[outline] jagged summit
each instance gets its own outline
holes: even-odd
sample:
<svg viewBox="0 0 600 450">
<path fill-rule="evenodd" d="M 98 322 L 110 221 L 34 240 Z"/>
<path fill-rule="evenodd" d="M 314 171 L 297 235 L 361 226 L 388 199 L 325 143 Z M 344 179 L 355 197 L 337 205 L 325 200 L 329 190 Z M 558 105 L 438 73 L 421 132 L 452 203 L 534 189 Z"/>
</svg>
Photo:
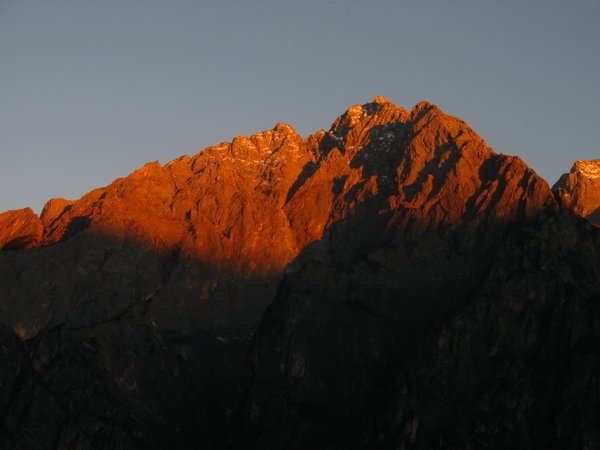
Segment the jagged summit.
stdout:
<svg viewBox="0 0 600 450">
<path fill-rule="evenodd" d="M 592 161 L 579 160 L 575 162 L 571 170 L 571 173 L 580 173 L 585 176 L 589 178 L 600 178 L 600 159 L 590 160 Z"/>
<path fill-rule="evenodd" d="M 43 233 L 43 227 L 39 218 L 31 208 L 25 208 L 18 210 L 11 210 L 0 214 L 0 249 L 14 249 L 30 247 L 38 245 Z"/>
<path fill-rule="evenodd" d="M 232 301 L 229 289 L 242 283 L 233 280 L 267 280 L 265 289 L 273 289 L 272 281 L 301 267 L 308 259 L 335 264 L 368 255 L 378 261 L 381 246 L 402 247 L 406 241 L 414 244 L 396 263 L 412 281 L 412 289 L 426 291 L 434 284 L 456 283 L 466 286 L 474 283 L 507 225 L 526 221 L 545 211 L 558 208 L 548 185 L 517 157 L 496 154 L 464 121 L 446 114 L 432 104 L 421 102 L 410 111 L 378 98 L 372 103 L 352 106 L 333 122 L 329 132 L 320 131 L 303 140 L 288 124 L 278 124 L 272 129 L 209 147 L 191 157 L 183 156 L 164 165 L 154 161 L 105 187 L 95 189 L 77 200 L 50 199 L 39 218 L 31 211 L 1 213 L 0 221 L 12 224 L 0 230 L 0 243 L 7 249 L 40 246 L 46 255 L 66 248 L 97 248 L 100 255 L 118 248 L 134 248 L 161 259 L 160 280 L 191 278 L 176 289 L 181 297 L 208 300 L 227 297 L 217 304 L 219 323 L 242 322 L 246 328 L 255 326 L 269 295 L 263 295 L 261 301 Z M 60 323 L 70 314 L 61 305 L 56 312 L 40 314 L 37 325 L 19 326 L 21 336 L 34 337 L 42 328 Z M 22 322 L 29 310 L 17 301 L 10 309 L 10 327 Z M 59 295 L 49 284 L 40 298 Z M 201 276 L 185 268 L 187 263 L 199 268 Z M 448 242 L 454 243 L 451 249 L 441 250 Z M 429 278 L 435 273 L 438 281 L 433 284 Z M 102 260 L 92 267 L 106 267 Z M 245 311 L 231 313 L 228 308 Z"/>
<path fill-rule="evenodd" d="M 212 266 L 247 272 L 278 273 L 311 242 L 319 240 L 334 223 L 357 215 L 358 211 L 373 209 L 370 214 L 395 216 L 388 225 L 411 216 L 430 226 L 446 223 L 451 226 L 493 217 L 510 220 L 524 213 L 531 214 L 553 202 L 545 183 L 518 159 L 495 154 L 465 122 L 444 113 L 434 105 L 423 101 L 409 111 L 382 97 L 376 97 L 372 103 L 352 106 L 333 123 L 329 132 L 319 132 L 303 140 L 290 125 L 279 123 L 272 129 L 207 148 L 194 156 L 178 158 L 163 166 L 154 161 L 104 188 L 96 189 L 76 201 L 50 200 L 42 213 L 43 233 L 35 239 L 27 240 L 28 245 L 50 245 L 82 233 L 93 233 L 131 241 L 165 254 L 176 248 L 183 254 Z"/>
<path fill-rule="evenodd" d="M 50 199 L 39 218 L 29 209 L 0 213 L 0 249 L 0 274 L 0 448 L 150 448 L 273 449 L 508 448 L 600 448 L 599 352 L 600 237 L 594 228 L 560 209 L 557 200 L 584 199 L 599 179 L 582 175 L 596 171 L 587 165 L 566 176 L 559 196 L 518 157 L 497 154 L 464 122 L 423 101 L 408 111 L 379 96 L 373 102 L 349 107 L 327 131 L 321 130 L 304 139 L 287 124 L 215 145 L 163 165 L 155 161 L 76 200 Z"/>
<path fill-rule="evenodd" d="M 394 103 L 390 100 L 384 97 L 380 96 L 375 96 L 373 100 L 374 103 L 386 104 L 387 103 L 392 104 Z"/>
<path fill-rule="evenodd" d="M 582 160 L 576 161 L 572 167 L 569 173 L 563 174 L 553 187 L 553 189 L 563 206 L 574 211 L 578 215 L 585 218 L 596 225 L 600 227 L 600 159 L 588 161 Z"/>
</svg>

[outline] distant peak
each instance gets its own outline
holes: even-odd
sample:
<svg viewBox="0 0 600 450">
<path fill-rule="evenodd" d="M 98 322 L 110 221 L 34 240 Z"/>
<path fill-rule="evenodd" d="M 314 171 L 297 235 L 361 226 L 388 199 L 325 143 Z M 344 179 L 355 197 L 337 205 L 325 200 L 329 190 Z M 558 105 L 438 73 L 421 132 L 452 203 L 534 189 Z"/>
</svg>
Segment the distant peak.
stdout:
<svg viewBox="0 0 600 450">
<path fill-rule="evenodd" d="M 336 119 L 330 130 L 338 130 L 345 127 L 352 127 L 364 120 L 372 118 L 374 116 L 381 117 L 381 120 L 394 122 L 398 119 L 392 116 L 400 116 L 408 120 L 409 113 L 403 108 L 397 107 L 392 101 L 381 96 L 375 96 L 372 102 L 350 106 L 345 113 Z"/>
<path fill-rule="evenodd" d="M 162 168 L 162 167 L 159 161 L 152 161 L 154 162 L 149 162 L 145 164 L 142 168 L 138 169 L 131 174 L 131 176 L 138 177 L 147 177 L 152 175 L 156 175 Z"/>
<path fill-rule="evenodd" d="M 577 160 L 574 164 L 571 170 L 571 173 L 579 173 L 583 175 L 588 178 L 600 178 L 600 159 L 586 161 L 588 160 Z"/>
<path fill-rule="evenodd" d="M 437 108 L 437 106 L 427 101 L 421 101 L 414 106 L 413 111 L 413 112 L 418 113 L 422 111 Z"/>
<path fill-rule="evenodd" d="M 573 211 L 576 214 L 587 219 L 593 224 L 600 227 L 600 185 L 600 159 L 594 160 L 576 160 L 569 173 L 564 173 L 554 185 L 553 190 L 560 200 L 562 206 Z"/>
<path fill-rule="evenodd" d="M 0 215 L 0 229 L 2 232 L 0 235 L 0 249 L 4 250 L 24 248 L 33 246 L 37 246 L 43 232 L 43 226 L 40 219 L 31 208 L 27 207 L 22 209 L 6 211 Z"/>
<path fill-rule="evenodd" d="M 44 222 L 49 217 L 56 218 L 59 214 L 63 212 L 65 208 L 76 202 L 62 198 L 52 198 L 45 204 L 42 210 L 40 217 Z"/>
<path fill-rule="evenodd" d="M 297 134 L 296 130 L 290 125 L 285 123 L 277 123 L 273 130 L 274 131 L 278 133 L 286 135 L 289 134 Z"/>
<path fill-rule="evenodd" d="M 384 104 L 392 104 L 394 103 L 390 100 L 384 97 L 380 96 L 375 96 L 373 100 L 373 103 Z"/>
</svg>

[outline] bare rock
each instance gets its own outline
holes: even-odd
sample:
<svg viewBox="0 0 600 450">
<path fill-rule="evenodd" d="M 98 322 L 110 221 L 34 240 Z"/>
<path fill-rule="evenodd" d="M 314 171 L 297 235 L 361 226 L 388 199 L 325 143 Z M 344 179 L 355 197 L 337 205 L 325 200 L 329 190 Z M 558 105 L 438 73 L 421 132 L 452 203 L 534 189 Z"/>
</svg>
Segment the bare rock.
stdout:
<svg viewBox="0 0 600 450">
<path fill-rule="evenodd" d="M 0 252 L 0 332 L 1 386 L 0 446 L 8 448 L 394 448 L 503 447 L 538 448 L 597 446 L 597 398 L 594 383 L 598 376 L 598 235 L 592 226 L 561 209 L 547 183 L 517 157 L 497 154 L 464 122 L 423 101 L 408 111 L 379 96 L 370 103 L 350 107 L 330 128 L 303 139 L 286 123 L 248 137 L 241 136 L 163 165 L 155 161 L 76 200 L 50 199 L 39 218 L 29 209 L 0 214 L 0 242 L 7 251 Z"/>
<path fill-rule="evenodd" d="M 578 215 L 587 219 L 595 225 L 600 226 L 600 159 L 597 160 L 587 161 L 580 160 L 575 162 L 570 172 L 562 175 L 560 179 L 556 182 L 553 188 L 562 205 L 567 208 L 573 211 Z"/>
<path fill-rule="evenodd" d="M 38 245 L 41 239 L 43 231 L 43 226 L 38 216 L 29 207 L 24 209 L 8 211 L 0 214 L 0 249 L 5 250 L 11 250 L 30 247 Z"/>
</svg>

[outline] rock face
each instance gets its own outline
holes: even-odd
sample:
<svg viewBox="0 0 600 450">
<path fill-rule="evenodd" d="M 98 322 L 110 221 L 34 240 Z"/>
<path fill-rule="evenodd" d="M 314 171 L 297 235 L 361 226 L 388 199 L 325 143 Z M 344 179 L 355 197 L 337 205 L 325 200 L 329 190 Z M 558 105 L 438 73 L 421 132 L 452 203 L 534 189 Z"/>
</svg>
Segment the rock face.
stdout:
<svg viewBox="0 0 600 450">
<path fill-rule="evenodd" d="M 575 162 L 570 172 L 562 175 L 553 188 L 564 207 L 571 209 L 578 215 L 587 219 L 595 225 L 600 226 L 600 159 L 589 161 L 579 160 Z"/>
<path fill-rule="evenodd" d="M 0 214 L 0 249 L 5 250 L 24 248 L 38 245 L 42 236 L 43 228 L 41 221 L 33 211 L 29 208 L 8 211 Z"/>
<path fill-rule="evenodd" d="M 38 219 L 30 210 L 1 214 L 0 241 L 8 251 L 0 252 L 0 358 L 1 410 L 0 443 L 3 448 L 274 448 L 428 448 L 505 447 L 536 448 L 597 446 L 600 426 L 598 390 L 594 387 L 599 374 L 599 237 L 596 229 L 561 209 L 548 185 L 517 157 L 496 154 L 462 121 L 423 101 L 409 112 L 378 96 L 372 103 L 350 107 L 330 128 L 303 139 L 288 125 L 221 144 L 165 164 L 152 163 L 75 201 L 51 199 Z"/>
<path fill-rule="evenodd" d="M 433 300 L 427 305 L 427 318 L 423 319 L 422 294 L 413 292 L 392 258 L 373 261 L 369 256 L 333 267 L 312 263 L 285 278 L 256 335 L 251 351 L 251 381 L 243 410 L 243 428 L 237 448 L 355 448 L 359 449 L 434 448 L 597 448 L 600 443 L 600 395 L 596 387 L 600 373 L 599 234 L 567 213 L 508 228 L 501 244 L 495 250 L 478 282 L 468 289 L 437 291 L 437 311 Z M 454 309 L 443 306 L 450 300 Z"/>
<path fill-rule="evenodd" d="M 305 165 L 314 158 L 314 139 L 306 142 L 288 125 L 278 124 L 274 129 L 246 137 L 236 137 L 233 142 L 207 148 L 192 158 L 185 156 L 171 162 L 163 167 L 158 162 L 150 163 L 125 178 L 117 180 L 108 187 L 95 190 L 77 201 L 52 200 L 44 209 L 41 218 L 46 225 L 42 245 L 54 244 L 82 232 L 119 240 L 126 240 L 142 248 L 151 248 L 161 255 L 166 255 L 176 250 L 180 256 L 217 270 L 226 270 L 251 276 L 279 273 L 283 268 L 299 251 L 296 235 L 283 211 L 287 193 Z"/>
</svg>

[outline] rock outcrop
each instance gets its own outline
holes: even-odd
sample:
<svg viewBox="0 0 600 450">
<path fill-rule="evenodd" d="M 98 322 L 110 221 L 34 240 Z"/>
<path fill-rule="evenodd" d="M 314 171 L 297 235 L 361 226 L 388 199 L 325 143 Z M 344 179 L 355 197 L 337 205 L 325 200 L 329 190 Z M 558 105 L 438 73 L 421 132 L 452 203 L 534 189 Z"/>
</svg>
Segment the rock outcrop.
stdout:
<svg viewBox="0 0 600 450">
<path fill-rule="evenodd" d="M 18 210 L 11 210 L 0 214 L 0 250 L 7 250 L 31 247 L 39 245 L 43 232 L 43 226 L 40 220 L 30 207 Z"/>
<path fill-rule="evenodd" d="M 578 215 L 587 219 L 595 225 L 600 226 L 600 159 L 589 161 L 579 160 L 575 162 L 569 173 L 563 174 L 553 187 L 563 206 L 573 211 Z"/>
<path fill-rule="evenodd" d="M 330 128 L 303 139 L 288 125 L 210 147 L 192 157 L 184 156 L 165 165 L 152 163 L 75 201 L 52 199 L 38 217 L 29 210 L 1 214 L 0 241 L 7 250 L 0 253 L 0 357 L 15 364 L 0 366 L 1 401 L 0 444 L 7 448 L 190 448 L 431 448 L 505 446 L 512 440 L 522 447 L 596 445 L 598 395 L 588 395 L 598 374 L 598 244 L 597 230 L 563 210 L 547 184 L 517 157 L 496 154 L 467 124 L 424 101 L 408 111 L 379 96 L 371 103 L 350 107 Z"/>
</svg>

